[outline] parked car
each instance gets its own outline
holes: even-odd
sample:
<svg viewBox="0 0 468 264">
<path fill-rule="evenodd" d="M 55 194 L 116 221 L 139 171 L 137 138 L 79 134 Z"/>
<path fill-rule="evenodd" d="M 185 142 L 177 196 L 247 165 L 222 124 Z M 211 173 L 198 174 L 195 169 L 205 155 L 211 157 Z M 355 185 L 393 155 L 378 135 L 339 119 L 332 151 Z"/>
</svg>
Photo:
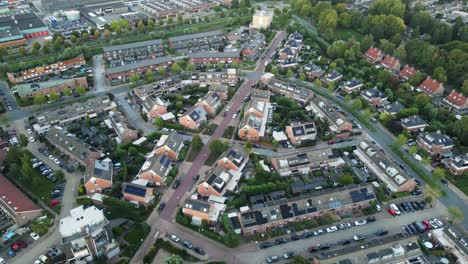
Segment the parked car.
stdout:
<svg viewBox="0 0 468 264">
<path fill-rule="evenodd" d="M 180 240 L 177 235 L 172 234 L 171 236 L 170 234 L 170 239 L 174 242 L 178 243 Z"/>
<path fill-rule="evenodd" d="M 367 224 L 367 221 L 365 219 L 362 219 L 355 221 L 355 223 L 356 226 L 361 226 Z"/>
<path fill-rule="evenodd" d="M 39 240 L 40 236 L 36 233 L 35 232 L 31 232 L 30 235 L 31 238 L 36 241 Z"/>
<path fill-rule="evenodd" d="M 276 245 L 287 243 L 287 240 L 284 238 L 279 238 L 275 240 L 275 244 L 278 244 Z"/>
<path fill-rule="evenodd" d="M 294 252 L 290 251 L 286 253 L 283 255 L 284 260 L 285 259 L 290 259 L 294 257 L 295 256 Z"/>
<path fill-rule="evenodd" d="M 365 239 L 366 237 L 362 235 L 354 235 L 353 238 L 355 241 L 360 241 Z"/>
<path fill-rule="evenodd" d="M 429 222 L 433 229 L 439 228 L 439 227 L 436 223 L 435 221 L 431 220 Z"/>
<path fill-rule="evenodd" d="M 6 262 L 1 256 L 0 259 L 0 264 L 6 264 Z"/>
<path fill-rule="evenodd" d="M 315 231 L 312 233 L 316 236 L 321 235 L 325 233 L 326 232 L 321 229 L 320 229 Z"/>
<path fill-rule="evenodd" d="M 290 238 L 291 240 L 296 241 L 301 239 L 301 237 L 297 235 L 292 235 Z"/>
<path fill-rule="evenodd" d="M 204 250 L 199 247 L 194 247 L 193 250 L 197 253 L 201 255 L 205 255 L 206 253 Z"/>
<path fill-rule="evenodd" d="M 351 223 L 341 223 L 343 224 L 339 224 L 338 228 L 341 229 L 345 229 L 350 228 L 352 227 Z"/>
<path fill-rule="evenodd" d="M 377 221 L 375 220 L 377 219 L 373 216 L 369 216 L 366 220 L 368 223 L 373 222 Z"/>
<path fill-rule="evenodd" d="M 330 248 L 330 245 L 326 244 L 320 244 L 318 245 L 319 249 L 324 250 L 325 250 Z"/>
<path fill-rule="evenodd" d="M 172 186 L 173 189 L 177 189 L 180 184 L 180 180 L 176 179 L 178 180 L 175 180 Z"/>
<path fill-rule="evenodd" d="M 305 239 L 306 238 L 312 237 L 314 234 L 314 232 L 306 232 L 302 234 L 301 237 L 301 238 Z"/>
<path fill-rule="evenodd" d="M 383 236 L 389 233 L 388 232 L 387 230 L 380 230 L 376 232 L 376 235 L 379 236 Z"/>
<path fill-rule="evenodd" d="M 279 257 L 277 256 L 272 256 L 268 257 L 266 261 L 269 263 L 271 263 L 279 261 Z"/>
<path fill-rule="evenodd" d="M 260 248 L 263 249 L 271 247 L 273 244 L 270 242 L 264 242 L 260 244 Z"/>
<path fill-rule="evenodd" d="M 158 211 L 162 211 L 165 207 L 167 205 L 163 202 L 161 202 L 158 207 Z"/>
<path fill-rule="evenodd" d="M 346 245 L 351 243 L 351 241 L 349 240 L 342 240 L 341 243 L 341 245 Z"/>
<path fill-rule="evenodd" d="M 440 228 L 444 226 L 443 222 L 436 218 L 431 219 L 436 223 L 439 227 Z"/>
<path fill-rule="evenodd" d="M 183 240 L 183 246 L 184 246 L 189 249 L 192 249 L 193 248 L 193 244 L 189 241 L 185 240 L 184 242 Z"/>
<path fill-rule="evenodd" d="M 325 230 L 329 233 L 331 233 L 336 231 L 339 229 L 335 226 L 330 226 L 332 227 L 329 227 Z"/>
<path fill-rule="evenodd" d="M 400 215 L 401 213 L 398 207 L 394 204 L 390 204 L 390 205 L 389 209 L 392 209 L 393 213 L 393 214 L 392 213 L 390 210 L 389 211 L 392 215 L 396 215 Z"/>
</svg>

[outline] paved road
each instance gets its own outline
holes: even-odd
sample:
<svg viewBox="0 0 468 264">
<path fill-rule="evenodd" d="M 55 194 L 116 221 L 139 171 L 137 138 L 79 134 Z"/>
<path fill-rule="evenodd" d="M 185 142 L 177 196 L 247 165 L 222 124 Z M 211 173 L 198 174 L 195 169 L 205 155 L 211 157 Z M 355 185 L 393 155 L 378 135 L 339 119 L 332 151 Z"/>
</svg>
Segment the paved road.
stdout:
<svg viewBox="0 0 468 264">
<path fill-rule="evenodd" d="M 93 56 L 93 69 L 94 83 L 94 87 L 95 91 L 99 92 L 101 91 L 105 91 L 106 89 L 104 74 L 104 66 L 103 59 L 102 55 L 97 55 Z"/>
<path fill-rule="evenodd" d="M 145 122 L 142 118 L 138 109 L 132 109 L 131 107 L 125 99 L 126 93 L 122 93 L 115 95 L 115 99 L 119 101 L 121 105 L 118 107 L 123 110 L 127 116 L 127 120 L 137 129 L 142 130 L 145 135 L 149 134 L 157 130 L 156 129 L 156 128 Z"/>
</svg>

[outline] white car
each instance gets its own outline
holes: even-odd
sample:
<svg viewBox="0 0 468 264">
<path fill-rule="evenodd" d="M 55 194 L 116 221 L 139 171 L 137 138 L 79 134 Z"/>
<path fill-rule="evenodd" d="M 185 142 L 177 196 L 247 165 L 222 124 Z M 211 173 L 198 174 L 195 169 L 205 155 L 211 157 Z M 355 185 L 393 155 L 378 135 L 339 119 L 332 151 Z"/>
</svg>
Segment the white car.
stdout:
<svg viewBox="0 0 468 264">
<path fill-rule="evenodd" d="M 32 132 L 33 131 L 29 128 L 28 127 L 27 131 L 30 135 Z"/>
<path fill-rule="evenodd" d="M 329 227 L 325 230 L 329 233 L 331 233 L 336 231 L 339 229 L 335 226 L 330 226 L 332 227 Z"/>
<path fill-rule="evenodd" d="M 0 259 L 0 264 L 5 264 L 6 262 L 1 256 Z"/>
<path fill-rule="evenodd" d="M 444 226 L 443 222 L 436 218 L 431 219 L 440 227 L 443 227 Z"/>
<path fill-rule="evenodd" d="M 353 238 L 356 242 L 357 241 L 364 240 L 365 238 L 365 236 L 361 235 L 354 235 Z"/>
<path fill-rule="evenodd" d="M 39 260 L 35 260 L 34 263 L 35 264 L 43 264 L 43 262 Z"/>
<path fill-rule="evenodd" d="M 31 238 L 36 241 L 39 240 L 40 236 L 36 233 L 35 232 L 31 232 L 30 235 Z"/>
<path fill-rule="evenodd" d="M 359 220 L 355 221 L 355 225 L 357 226 L 361 226 L 366 224 L 368 222 L 364 219 Z"/>
<path fill-rule="evenodd" d="M 349 223 L 343 223 L 339 225 L 339 229 L 345 229 L 350 228 L 353 226 Z"/>
<path fill-rule="evenodd" d="M 54 156 L 53 155 L 49 155 L 48 157 L 50 160 L 54 160 Z"/>
<path fill-rule="evenodd" d="M 233 117 L 231 118 L 235 119 L 237 117 L 237 113 L 233 114 Z"/>
<path fill-rule="evenodd" d="M 35 141 L 34 137 L 30 137 L 29 140 L 31 143 L 35 142 Z"/>
<path fill-rule="evenodd" d="M 181 240 L 175 235 L 171 235 L 170 238 L 171 240 L 177 243 Z"/>
</svg>

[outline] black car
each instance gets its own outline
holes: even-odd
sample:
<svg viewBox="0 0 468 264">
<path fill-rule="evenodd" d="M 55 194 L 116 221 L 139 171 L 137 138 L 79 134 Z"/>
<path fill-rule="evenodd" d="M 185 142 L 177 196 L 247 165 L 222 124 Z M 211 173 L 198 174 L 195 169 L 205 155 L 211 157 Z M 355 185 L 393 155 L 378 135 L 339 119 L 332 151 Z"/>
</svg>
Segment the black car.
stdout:
<svg viewBox="0 0 468 264">
<path fill-rule="evenodd" d="M 292 235 L 290 239 L 294 241 L 300 240 L 302 238 L 300 236 L 296 235 Z"/>
<path fill-rule="evenodd" d="M 366 219 L 368 223 L 369 222 L 375 222 L 376 220 L 377 219 L 373 216 L 371 216 Z"/>
<path fill-rule="evenodd" d="M 165 208 L 166 204 L 163 202 L 161 202 L 158 207 L 158 210 L 161 211 Z"/>
<path fill-rule="evenodd" d="M 441 182 L 446 185 L 448 184 L 448 181 L 445 179 L 441 179 Z"/>
<path fill-rule="evenodd" d="M 200 175 L 198 174 L 194 176 L 193 175 L 193 180 L 196 181 L 200 178 Z"/>
<path fill-rule="evenodd" d="M 173 189 L 177 189 L 180 184 L 180 180 L 175 180 L 172 186 Z"/>
<path fill-rule="evenodd" d="M 273 244 L 270 242 L 265 242 L 260 244 L 260 248 L 263 249 L 271 247 Z"/>
<path fill-rule="evenodd" d="M 415 209 L 416 210 L 420 210 L 420 207 L 418 203 L 414 201 L 410 203 L 412 204 L 412 205 Z"/>
<path fill-rule="evenodd" d="M 206 253 L 204 250 L 198 247 L 194 247 L 193 250 L 197 253 L 201 255 L 205 255 Z"/>
<path fill-rule="evenodd" d="M 380 230 L 376 232 L 376 235 L 379 236 L 383 236 L 389 233 L 388 232 L 387 230 Z"/>
<path fill-rule="evenodd" d="M 326 244 L 321 244 L 320 246 L 319 244 L 319 249 L 324 250 L 331 248 L 330 247 L 330 245 Z"/>
<path fill-rule="evenodd" d="M 351 243 L 351 241 L 349 240 L 342 240 L 341 243 L 341 245 L 346 245 Z"/>
<path fill-rule="evenodd" d="M 287 243 L 287 240 L 284 238 L 279 238 L 275 240 L 275 244 L 278 244 L 276 245 Z"/>
<path fill-rule="evenodd" d="M 313 236 L 313 232 L 307 232 L 303 234 L 302 233 L 301 238 L 305 239 L 306 238 L 312 237 Z"/>
<path fill-rule="evenodd" d="M 193 244 L 189 241 L 183 241 L 183 243 L 182 243 L 184 247 L 189 248 L 187 249 L 192 249 L 193 248 Z"/>
</svg>

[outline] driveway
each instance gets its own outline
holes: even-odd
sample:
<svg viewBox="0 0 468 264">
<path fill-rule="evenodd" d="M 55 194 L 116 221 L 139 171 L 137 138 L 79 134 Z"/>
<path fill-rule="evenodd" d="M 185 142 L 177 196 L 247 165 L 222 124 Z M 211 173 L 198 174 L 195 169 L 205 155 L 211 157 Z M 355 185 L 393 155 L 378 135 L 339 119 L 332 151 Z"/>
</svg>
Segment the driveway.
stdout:
<svg viewBox="0 0 468 264">
<path fill-rule="evenodd" d="M 104 63 L 102 55 L 97 55 L 93 56 L 93 68 L 94 84 L 94 88 L 96 92 L 105 91 L 106 89 L 106 85 L 104 76 L 105 72 L 104 67 Z"/>
</svg>

